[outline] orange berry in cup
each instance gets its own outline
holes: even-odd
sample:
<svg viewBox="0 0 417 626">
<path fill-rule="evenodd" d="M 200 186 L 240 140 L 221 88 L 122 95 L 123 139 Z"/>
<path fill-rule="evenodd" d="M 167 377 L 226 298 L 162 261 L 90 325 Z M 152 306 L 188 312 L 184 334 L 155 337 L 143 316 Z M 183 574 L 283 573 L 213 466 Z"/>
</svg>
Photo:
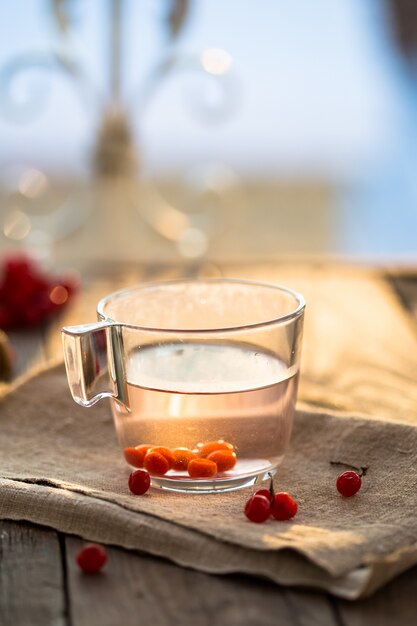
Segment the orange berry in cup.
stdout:
<svg viewBox="0 0 417 626">
<path fill-rule="evenodd" d="M 152 448 L 152 445 L 148 444 L 145 444 L 134 447 L 128 447 L 124 449 L 124 455 L 126 462 L 134 467 L 143 468 L 144 458 L 148 450 Z"/>
<path fill-rule="evenodd" d="M 153 449 L 152 449 L 145 455 L 144 462 L 144 467 L 151 475 L 162 476 L 168 472 L 170 468 L 170 465 L 166 457 L 161 454 Z"/>
<path fill-rule="evenodd" d="M 198 444 L 197 447 L 199 450 L 199 456 L 202 458 L 207 458 L 209 454 L 215 451 L 222 450 L 226 450 L 233 451 L 235 446 L 223 440 L 215 441 L 209 442 L 202 444 Z"/>
<path fill-rule="evenodd" d="M 216 463 L 219 472 L 225 472 L 231 470 L 235 465 L 237 460 L 236 455 L 233 451 L 227 450 L 216 450 L 208 455 L 207 459 Z"/>
<path fill-rule="evenodd" d="M 216 463 L 207 459 L 197 458 L 190 461 L 188 465 L 188 474 L 193 478 L 209 478 L 215 476 L 217 473 L 217 467 Z"/>
<path fill-rule="evenodd" d="M 155 452 L 163 456 L 167 461 L 170 469 L 173 467 L 174 461 L 174 456 L 172 452 L 169 448 L 160 446 L 156 447 L 152 447 L 148 452 Z"/>
<path fill-rule="evenodd" d="M 196 458 L 196 454 L 188 448 L 183 448 L 178 448 L 172 449 L 172 453 L 174 457 L 174 462 L 172 468 L 177 471 L 186 471 L 188 467 L 190 461 Z"/>
</svg>

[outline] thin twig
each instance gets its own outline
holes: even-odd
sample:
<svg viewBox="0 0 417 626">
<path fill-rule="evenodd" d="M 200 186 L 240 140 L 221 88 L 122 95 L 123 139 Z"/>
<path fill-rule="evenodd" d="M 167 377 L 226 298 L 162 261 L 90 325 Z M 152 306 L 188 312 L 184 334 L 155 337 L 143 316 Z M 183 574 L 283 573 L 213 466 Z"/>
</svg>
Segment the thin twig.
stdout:
<svg viewBox="0 0 417 626">
<path fill-rule="evenodd" d="M 352 469 L 356 471 L 360 477 L 365 476 L 369 468 L 368 466 L 364 466 L 358 467 L 347 463 L 335 461 L 330 461 L 330 464 L 336 466 L 343 466 Z"/>
</svg>

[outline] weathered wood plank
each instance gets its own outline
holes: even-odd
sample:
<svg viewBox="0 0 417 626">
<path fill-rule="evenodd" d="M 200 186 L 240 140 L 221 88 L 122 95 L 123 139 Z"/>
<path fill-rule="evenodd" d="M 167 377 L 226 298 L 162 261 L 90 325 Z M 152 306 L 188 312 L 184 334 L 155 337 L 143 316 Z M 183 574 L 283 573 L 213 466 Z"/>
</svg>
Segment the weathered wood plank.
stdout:
<svg viewBox="0 0 417 626">
<path fill-rule="evenodd" d="M 182 626 L 189 624 L 196 626 L 244 626 L 248 625 L 265 626 L 336 626 L 332 606 L 325 595 L 286 590 L 270 583 L 237 576 L 222 577 L 209 575 L 180 567 L 158 559 L 114 548 L 108 548 L 109 561 L 104 572 L 97 576 L 86 576 L 79 572 L 75 562 L 75 554 L 83 544 L 80 539 L 66 538 L 70 612 L 73 626 L 103 626 L 149 624 L 156 626 Z"/>
<path fill-rule="evenodd" d="M 336 626 L 340 625 L 337 611 L 334 606 L 334 599 L 326 594 L 319 592 L 311 592 L 288 588 L 280 588 L 292 616 L 292 620 L 291 624 L 298 626 L 326 626 L 332 624 Z"/>
<path fill-rule="evenodd" d="M 369 599 L 354 603 L 328 599 L 325 595 L 285 589 L 270 584 L 239 577 L 214 577 L 181 568 L 163 561 L 108 547 L 110 561 L 106 573 L 97 577 L 86 577 L 79 573 L 74 562 L 74 555 L 82 542 L 73 538 L 64 538 L 67 551 L 69 603 L 72 626 L 90 626 L 122 623 L 126 625 L 150 622 L 156 626 L 192 623 L 196 626 L 211 624 L 275 626 L 296 624 L 302 626 L 342 626 L 387 626 L 394 623 L 399 626 L 408 626 L 416 622 L 417 608 L 417 568 L 407 572 Z M 66 625 L 64 586 L 57 533 L 25 524 L 0 522 L 0 625 Z M 146 275 L 147 280 L 168 277 L 163 269 L 155 268 Z M 414 303 L 414 290 L 408 283 L 405 298 Z"/>
<path fill-rule="evenodd" d="M 350 412 L 359 412 L 374 417 L 382 417 L 414 423 L 417 419 L 417 389 L 415 375 L 417 368 L 417 336 L 414 322 L 404 309 L 393 289 L 380 271 L 334 263 L 320 264 L 288 263 L 255 264 L 228 266 L 223 267 L 225 276 L 256 279 L 289 286 L 304 294 L 307 303 L 299 395 L 300 400 L 322 407 Z"/>
<path fill-rule="evenodd" d="M 393 626 L 411 626 L 417 623 L 417 566 L 397 578 L 369 598 L 358 602 L 337 601 L 337 608 L 344 626 Z"/>
<path fill-rule="evenodd" d="M 53 323 L 48 330 L 45 343 L 45 351 L 48 357 L 54 359 L 62 357 L 61 327 L 96 321 L 96 308 L 99 301 L 110 293 L 145 282 L 174 279 L 190 275 L 188 266 L 169 266 L 156 263 L 144 265 L 140 264 L 133 266 L 125 266 L 117 264 L 113 268 L 110 264 L 106 270 L 96 268 L 96 273 L 88 271 L 84 279 L 83 288 L 79 296 L 77 296 L 59 320 Z"/>
<path fill-rule="evenodd" d="M 10 343 L 14 350 L 16 355 L 16 360 L 13 369 L 13 374 L 15 377 L 23 373 L 32 366 L 39 365 L 46 361 L 46 356 L 44 342 L 44 334 L 42 329 L 32 329 L 34 330 L 16 331 L 8 333 Z"/>
<path fill-rule="evenodd" d="M 401 276 L 401 275 L 390 277 L 390 281 L 397 293 L 404 307 L 417 319 L 417 274 L 413 274 Z"/>
<path fill-rule="evenodd" d="M 63 626 L 67 625 L 62 562 L 57 532 L 23 523 L 0 521 L 0 626 Z"/>
</svg>

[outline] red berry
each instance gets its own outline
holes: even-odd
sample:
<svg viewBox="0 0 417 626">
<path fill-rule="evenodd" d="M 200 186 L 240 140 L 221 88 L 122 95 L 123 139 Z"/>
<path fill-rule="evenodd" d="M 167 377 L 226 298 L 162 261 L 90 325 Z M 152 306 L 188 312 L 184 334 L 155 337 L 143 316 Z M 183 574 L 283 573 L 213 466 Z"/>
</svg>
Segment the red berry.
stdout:
<svg viewBox="0 0 417 626">
<path fill-rule="evenodd" d="M 289 520 L 295 516 L 298 510 L 298 506 L 296 502 L 289 494 L 285 492 L 280 493 L 276 494 L 271 504 L 271 513 L 274 518 L 281 521 Z"/>
<path fill-rule="evenodd" d="M 50 279 L 34 261 L 24 256 L 15 255 L 3 261 L 0 279 L 0 307 L 3 311 L 0 315 L 0 326 L 4 328 L 18 328 L 35 326 L 55 315 L 60 311 L 76 288 L 74 281 Z"/>
<path fill-rule="evenodd" d="M 354 495 L 358 492 L 361 487 L 362 483 L 362 479 L 356 472 L 352 471 L 347 471 L 338 476 L 336 483 L 336 487 L 340 494 L 345 497 L 350 497 Z"/>
<path fill-rule="evenodd" d="M 255 494 L 249 498 L 245 505 L 244 512 L 246 516 L 251 522 L 260 523 L 264 522 L 269 518 L 271 510 L 270 500 L 263 495 L 259 495 Z"/>
<path fill-rule="evenodd" d="M 254 495 L 260 495 L 265 497 L 270 501 L 268 502 L 272 502 L 272 495 L 270 490 L 265 488 L 263 489 L 256 491 Z"/>
<path fill-rule="evenodd" d="M 0 304 L 0 328 L 4 330 L 8 330 L 13 324 L 13 317 L 10 311 L 2 304 Z"/>
<path fill-rule="evenodd" d="M 136 495 L 142 495 L 148 491 L 150 486 L 150 477 L 148 472 L 144 470 L 140 469 L 131 473 L 128 480 L 128 485 L 131 492 Z"/>
<path fill-rule="evenodd" d="M 99 572 L 105 564 L 107 560 L 107 555 L 105 550 L 102 546 L 95 544 L 87 544 L 80 550 L 76 556 L 77 564 L 84 573 L 93 574 Z"/>
</svg>

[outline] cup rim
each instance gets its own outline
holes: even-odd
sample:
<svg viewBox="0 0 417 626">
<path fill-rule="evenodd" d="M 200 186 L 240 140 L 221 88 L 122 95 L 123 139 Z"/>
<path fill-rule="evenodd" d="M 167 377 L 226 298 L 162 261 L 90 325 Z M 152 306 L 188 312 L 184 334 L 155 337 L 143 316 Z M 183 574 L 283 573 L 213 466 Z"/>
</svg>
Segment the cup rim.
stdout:
<svg viewBox="0 0 417 626">
<path fill-rule="evenodd" d="M 113 292 L 102 298 L 98 303 L 96 309 L 100 321 L 146 332 L 153 332 L 175 334 L 205 334 L 210 335 L 263 328 L 286 323 L 299 317 L 303 314 L 306 305 L 304 297 L 298 292 L 282 285 L 247 279 L 221 277 L 209 278 L 203 277 L 201 278 L 184 278 L 145 282 L 138 285 Z M 156 289 L 165 286 L 189 283 L 207 283 L 212 284 L 221 283 L 238 284 L 256 287 L 262 287 L 286 293 L 293 297 L 296 303 L 294 310 L 285 315 L 254 323 L 214 328 L 171 328 L 143 326 L 121 322 L 113 319 L 104 313 L 104 306 L 112 299 L 122 297 L 135 291 Z"/>
</svg>

